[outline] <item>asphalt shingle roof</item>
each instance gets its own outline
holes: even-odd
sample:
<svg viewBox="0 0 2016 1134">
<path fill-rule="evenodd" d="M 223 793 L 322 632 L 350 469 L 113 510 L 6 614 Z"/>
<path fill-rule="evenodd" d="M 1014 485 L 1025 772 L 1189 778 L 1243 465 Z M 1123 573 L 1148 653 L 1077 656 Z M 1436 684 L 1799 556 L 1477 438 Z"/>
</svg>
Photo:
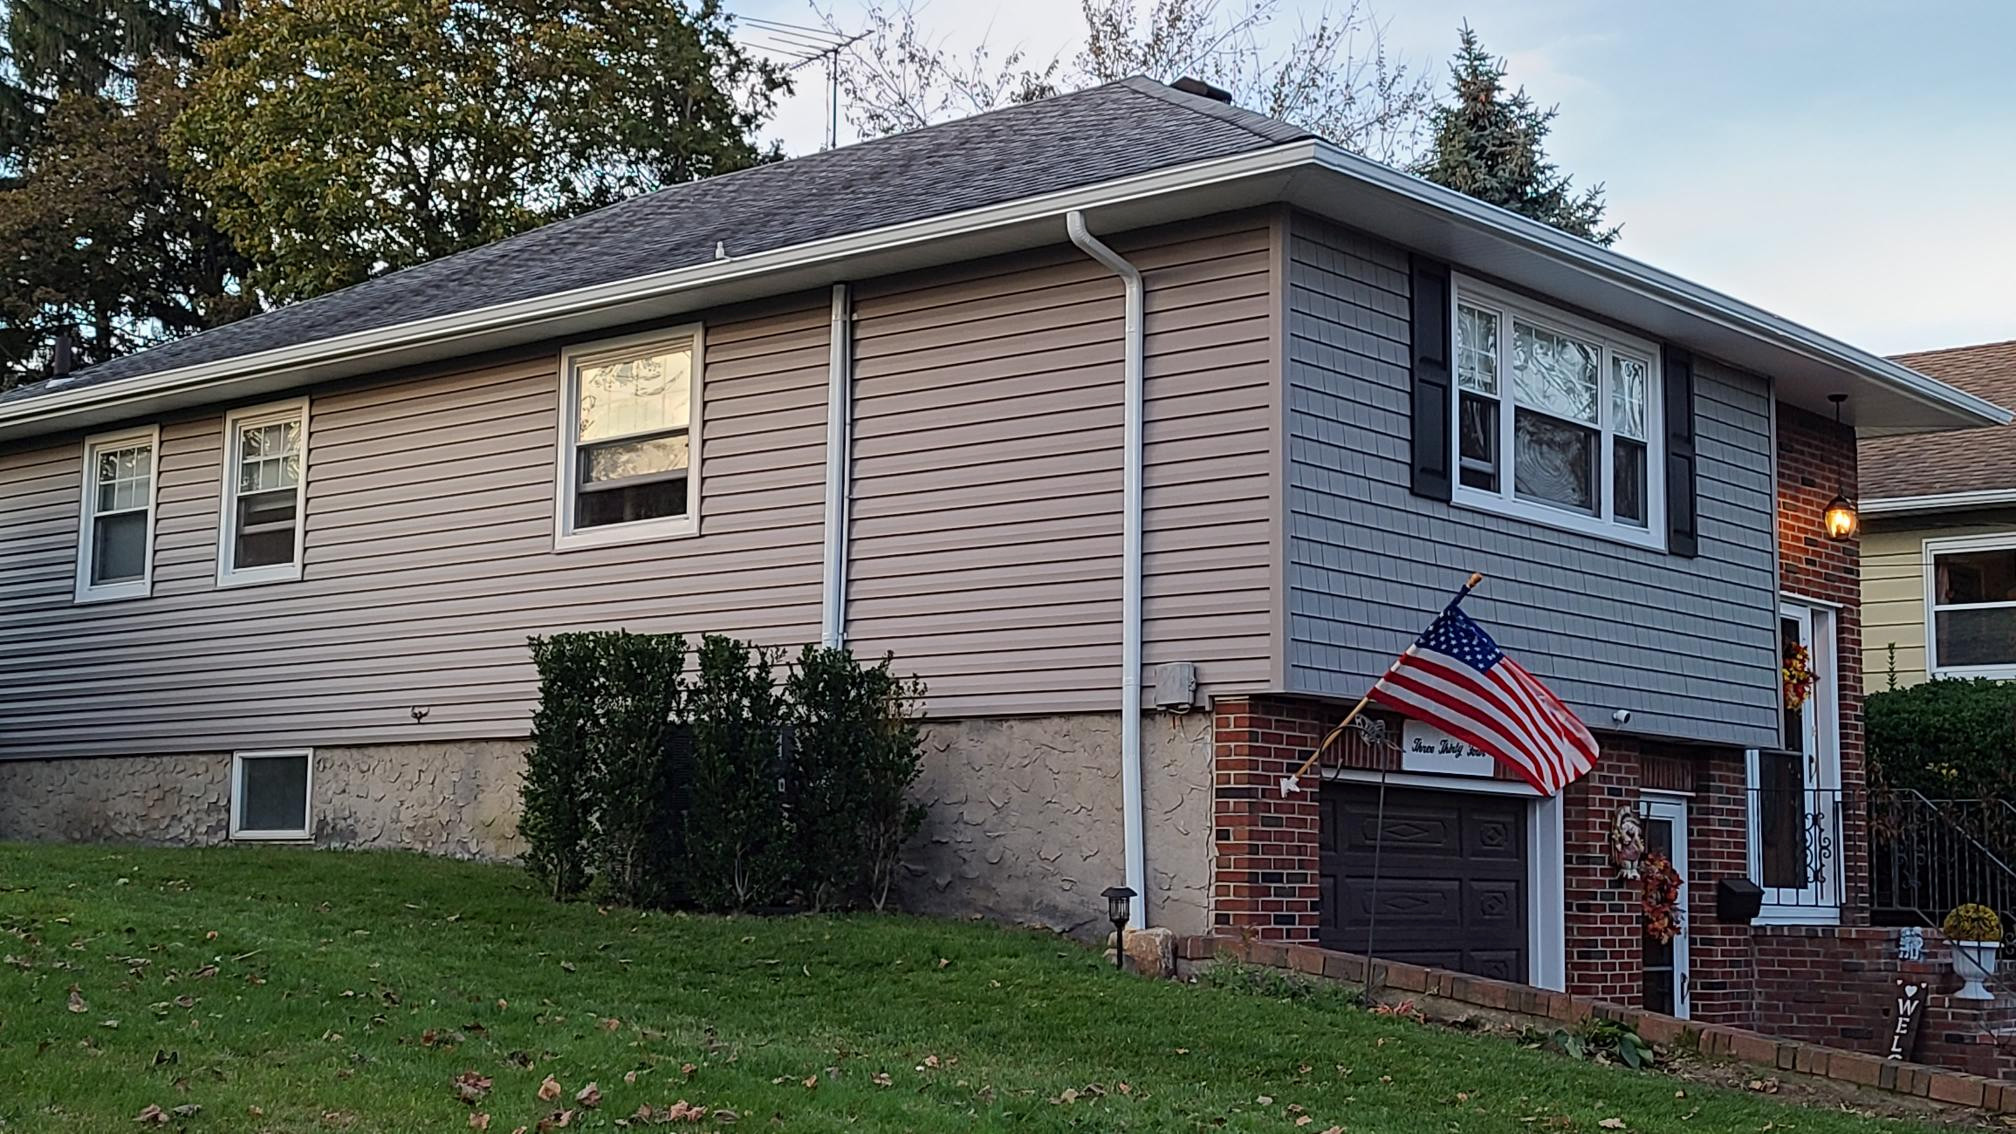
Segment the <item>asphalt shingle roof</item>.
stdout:
<svg viewBox="0 0 2016 1134">
<path fill-rule="evenodd" d="M 1863 499 L 1924 496 L 1990 489 L 2016 488 L 2016 424 L 1939 433 L 1865 439 L 1859 446 L 1859 489 Z M 1895 362 L 2000 405 L 2016 407 L 2016 340 L 1920 352 L 1896 356 Z"/>
<path fill-rule="evenodd" d="M 1268 147 L 1310 136 L 1289 124 L 1138 77 L 901 134 L 669 188 L 78 371 L 69 377 L 0 393 L 4 402 L 198 364 L 706 263 L 715 258 L 717 243 L 740 256 L 953 213 Z"/>
</svg>

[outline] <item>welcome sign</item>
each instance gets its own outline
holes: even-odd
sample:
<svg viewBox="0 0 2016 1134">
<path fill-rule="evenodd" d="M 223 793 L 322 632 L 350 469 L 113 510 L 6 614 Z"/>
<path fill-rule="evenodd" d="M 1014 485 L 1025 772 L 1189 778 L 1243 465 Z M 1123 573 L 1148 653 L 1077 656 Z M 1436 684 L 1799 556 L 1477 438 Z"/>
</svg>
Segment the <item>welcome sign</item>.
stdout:
<svg viewBox="0 0 2016 1134">
<path fill-rule="evenodd" d="M 1402 755 L 1401 769 L 1406 772 L 1470 776 L 1488 778 L 1494 774 L 1495 762 L 1487 753 L 1431 725 L 1411 719 L 1403 721 L 1401 740 Z"/>
</svg>

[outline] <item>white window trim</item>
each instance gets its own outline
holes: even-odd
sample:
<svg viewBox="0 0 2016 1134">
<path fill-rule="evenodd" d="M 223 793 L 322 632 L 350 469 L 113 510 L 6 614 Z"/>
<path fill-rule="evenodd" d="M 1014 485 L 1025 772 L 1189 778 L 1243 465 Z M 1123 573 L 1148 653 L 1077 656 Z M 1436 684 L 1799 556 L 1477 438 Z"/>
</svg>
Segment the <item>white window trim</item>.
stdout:
<svg viewBox="0 0 2016 1134">
<path fill-rule="evenodd" d="M 295 581 L 302 577 L 305 547 L 306 501 L 310 454 L 310 399 L 303 398 L 234 410 L 225 416 L 222 440 L 222 488 L 218 535 L 216 586 L 220 588 Z M 298 418 L 301 425 L 300 473 L 296 485 L 295 540 L 293 562 L 242 569 L 233 566 L 238 491 L 237 436 L 240 426 L 264 424 Z"/>
<path fill-rule="evenodd" d="M 1666 449 L 1662 361 L 1657 344 L 1459 275 L 1454 275 L 1448 323 L 1450 461 L 1453 502 L 1461 506 L 1664 552 L 1667 547 L 1665 479 Z M 1509 359 L 1512 317 L 1595 341 L 1602 347 L 1598 404 L 1601 455 L 1599 485 L 1604 516 L 1591 516 L 1514 496 L 1515 466 L 1513 400 Z M 1493 310 L 1500 318 L 1499 338 L 1502 361 L 1498 372 L 1500 490 L 1494 493 L 1462 484 L 1461 469 L 1458 303 Z M 1613 347 L 1645 360 L 1648 366 L 1646 402 L 1647 522 L 1643 529 L 1610 518 L 1615 484 L 1611 424 L 1610 360 Z"/>
<path fill-rule="evenodd" d="M 1937 601 L 1936 559 L 1937 555 L 1981 551 L 2016 550 L 2016 532 L 1962 537 L 1928 538 L 1922 543 L 1922 567 L 1924 582 L 1925 665 L 1929 676 L 1941 678 L 1977 678 L 2016 679 L 2016 660 L 2006 665 L 1974 666 L 1942 666 L 1938 664 L 1936 613 L 1941 609 L 2000 609 L 2016 607 L 2016 602 L 1961 604 L 1943 607 Z"/>
<path fill-rule="evenodd" d="M 704 348 L 702 324 L 693 323 L 617 338 L 577 343 L 562 349 L 559 361 L 558 439 L 556 449 L 554 550 L 561 551 L 697 536 L 701 503 Z M 685 515 L 602 525 L 576 531 L 574 525 L 576 452 L 578 427 L 575 362 L 580 357 L 690 340 L 692 357 L 689 379 L 687 505 Z"/>
<path fill-rule="evenodd" d="M 160 475 L 160 430 L 158 424 L 143 427 L 93 435 L 84 439 L 79 536 L 74 593 L 74 601 L 79 604 L 150 597 L 151 590 Z M 95 585 L 91 582 L 95 542 L 93 529 L 97 511 L 96 457 L 101 450 L 130 447 L 144 441 L 150 448 L 150 470 L 143 571 L 141 579 Z"/>
<path fill-rule="evenodd" d="M 315 767 L 314 750 L 310 748 L 258 750 L 234 752 L 231 772 L 229 838 L 240 841 L 302 841 L 310 838 L 314 824 L 314 785 Z M 245 762 L 264 758 L 305 758 L 306 764 L 304 787 L 303 827 L 296 830 L 269 830 L 247 831 L 242 828 L 243 772 Z"/>
</svg>

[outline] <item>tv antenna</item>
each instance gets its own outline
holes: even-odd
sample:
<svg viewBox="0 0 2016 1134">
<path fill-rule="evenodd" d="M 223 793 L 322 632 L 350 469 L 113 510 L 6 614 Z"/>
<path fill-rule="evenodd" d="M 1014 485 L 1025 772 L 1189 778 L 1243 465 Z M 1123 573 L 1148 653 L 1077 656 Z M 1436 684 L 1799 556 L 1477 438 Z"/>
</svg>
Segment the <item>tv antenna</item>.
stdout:
<svg viewBox="0 0 2016 1134">
<path fill-rule="evenodd" d="M 737 21 L 746 27 L 750 38 L 737 41 L 747 48 L 787 60 L 783 67 L 787 71 L 797 71 L 824 62 L 826 72 L 828 108 L 825 149 L 836 149 L 839 104 L 838 61 L 841 53 L 868 35 L 864 32 L 849 36 L 832 28 L 796 24 L 743 16 Z"/>
</svg>

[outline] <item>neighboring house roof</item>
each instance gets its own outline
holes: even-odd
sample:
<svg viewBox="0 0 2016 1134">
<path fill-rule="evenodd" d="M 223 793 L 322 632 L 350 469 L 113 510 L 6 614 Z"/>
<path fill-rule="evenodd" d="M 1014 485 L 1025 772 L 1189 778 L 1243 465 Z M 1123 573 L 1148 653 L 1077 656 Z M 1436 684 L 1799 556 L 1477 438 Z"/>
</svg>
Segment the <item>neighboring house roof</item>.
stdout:
<svg viewBox="0 0 2016 1134">
<path fill-rule="evenodd" d="M 1830 393 L 1848 393 L 1846 420 L 1862 429 L 1950 429 L 2010 421 L 2000 406 L 1591 242 L 1353 154 L 1289 124 L 1137 78 L 661 191 L 0 396 L 0 440 L 94 426 L 299 389 L 312 383 L 604 332 L 609 328 L 689 315 L 726 303 L 1062 243 L 1066 216 L 1080 212 L 1094 232 L 1110 233 L 1267 204 L 1287 204 L 1774 378 L 1779 399 L 1825 413 Z"/>
<path fill-rule="evenodd" d="M 1931 510 L 2016 503 L 2016 426 L 2002 425 L 1925 435 L 1865 439 L 1860 446 L 1859 484 L 1864 508 L 1878 512 Z M 2000 405 L 2016 405 L 2016 340 L 1910 353 L 1894 357 L 1902 365 Z"/>
<path fill-rule="evenodd" d="M 44 382 L 0 394 L 0 402 L 41 396 L 54 390 L 135 377 L 273 348 L 481 308 L 713 261 L 718 251 L 736 257 L 1128 176 L 1173 165 L 1252 151 L 1310 136 L 1283 122 L 1138 78 L 669 188 L 80 370 L 65 381 Z"/>
</svg>

